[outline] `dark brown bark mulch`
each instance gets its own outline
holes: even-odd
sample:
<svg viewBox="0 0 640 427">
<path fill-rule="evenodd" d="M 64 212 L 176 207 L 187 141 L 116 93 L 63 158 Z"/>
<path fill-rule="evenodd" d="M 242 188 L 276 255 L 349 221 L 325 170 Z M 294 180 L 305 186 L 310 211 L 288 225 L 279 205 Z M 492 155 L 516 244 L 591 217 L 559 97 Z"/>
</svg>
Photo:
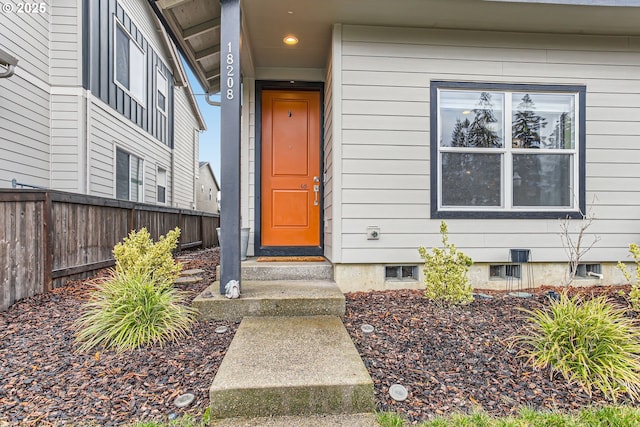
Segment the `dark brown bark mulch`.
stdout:
<svg viewBox="0 0 640 427">
<path fill-rule="evenodd" d="M 460 307 L 438 307 L 424 298 L 422 291 L 395 291 L 352 293 L 347 295 L 347 311 L 344 322 L 373 379 L 378 410 L 399 412 L 412 421 L 417 421 L 452 412 L 468 412 L 478 407 L 495 415 L 514 413 L 524 406 L 540 409 L 557 409 L 570 410 L 598 404 L 610 403 L 599 392 L 590 397 L 576 385 L 569 385 L 559 374 L 551 378 L 549 369 L 537 370 L 528 365 L 525 358 L 518 356 L 519 345 L 513 345 L 513 337 L 523 334 L 526 314 L 520 310 L 542 308 L 548 305 L 547 289 L 539 289 L 532 298 L 524 299 L 493 292 L 494 299 L 477 298 L 472 304 Z M 624 305 L 624 299 L 617 294 L 618 288 L 571 289 L 575 293 L 605 293 Z M 389 397 L 389 386 L 400 383 L 409 391 L 406 401 L 398 402 Z M 371 324 L 376 330 L 366 335 L 360 328 L 362 324 Z"/>
<path fill-rule="evenodd" d="M 48 294 L 40 295 L 21 301 L 0 314 L 0 425 L 85 425 L 90 422 L 99 425 L 119 425 L 145 419 L 167 420 L 170 414 L 190 413 L 200 417 L 208 404 L 208 389 L 238 325 L 222 322 L 197 322 L 188 338 L 164 346 L 138 350 L 117 355 L 112 351 L 93 351 L 89 354 L 75 352 L 73 321 L 79 316 L 81 304 L 87 300 L 91 288 L 90 281 L 75 282 Z M 185 268 L 205 268 L 204 280 L 196 285 L 182 285 L 192 299 L 214 280 L 218 256 L 217 249 L 179 254 Z M 195 402 L 183 410 L 174 406 L 174 399 L 182 393 L 194 393 Z M 230 330 L 223 334 L 215 334 L 214 328 L 227 323 Z"/>
<path fill-rule="evenodd" d="M 199 418 L 209 404 L 208 389 L 237 328 L 237 324 L 222 322 L 197 322 L 188 338 L 167 345 L 120 354 L 101 350 L 85 354 L 76 352 L 73 324 L 89 294 L 92 280 L 72 283 L 51 293 L 26 299 L 0 314 L 0 425 L 121 425 L 140 420 L 167 420 L 170 414 L 190 413 Z M 494 414 L 510 413 L 525 405 L 540 408 L 571 409 L 607 402 L 599 393 L 591 397 L 558 377 L 551 379 L 547 370 L 535 371 L 509 347 L 510 337 L 520 334 L 525 323 L 520 307 L 531 309 L 546 306 L 543 289 L 530 299 L 513 298 L 497 292 L 492 300 L 479 299 L 465 307 L 439 308 L 424 299 L 421 291 L 392 291 L 347 294 L 347 311 L 344 321 L 374 381 L 378 409 L 397 411 L 415 421 L 454 411 L 467 411 L 477 405 Z M 181 285 L 194 297 L 214 280 L 218 256 L 217 249 L 177 254 L 186 269 L 202 268 L 204 280 L 196 285 Z M 409 391 L 408 400 L 396 403 L 388 395 L 389 386 L 396 383 L 404 385 Z M 195 394 L 196 400 L 184 410 L 174 406 L 174 397 L 187 392 Z M 616 289 L 594 288 L 583 292 L 602 292 L 618 298 Z M 372 334 L 364 334 L 359 328 L 364 322 L 376 327 Z M 222 324 L 230 327 L 226 334 L 215 334 L 214 329 Z"/>
</svg>

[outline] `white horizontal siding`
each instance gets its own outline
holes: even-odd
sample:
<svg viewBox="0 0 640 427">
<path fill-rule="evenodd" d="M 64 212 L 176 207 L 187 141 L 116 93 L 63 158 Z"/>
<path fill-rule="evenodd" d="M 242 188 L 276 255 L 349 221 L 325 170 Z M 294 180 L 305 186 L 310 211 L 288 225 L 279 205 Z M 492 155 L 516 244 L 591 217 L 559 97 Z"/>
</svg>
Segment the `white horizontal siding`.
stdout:
<svg viewBox="0 0 640 427">
<path fill-rule="evenodd" d="M 173 198 L 172 206 L 190 209 L 195 205 L 195 195 L 194 191 L 195 179 L 199 169 L 198 164 L 199 152 L 198 141 L 195 132 L 198 126 L 184 88 L 180 87 L 176 87 L 174 93 L 174 154 Z"/>
<path fill-rule="evenodd" d="M 12 5 L 13 12 L 8 13 L 0 12 L 0 26 L 2 33 L 0 40 L 0 46 L 18 59 L 18 66 L 24 70 L 30 75 L 44 83 L 49 83 L 49 73 L 50 59 L 49 45 L 50 41 L 51 1 L 42 1 L 45 5 L 45 11 L 41 13 L 17 13 L 20 4 L 24 7 L 26 2 L 22 0 L 7 0 L 2 2 Z"/>
<path fill-rule="evenodd" d="M 323 204 L 324 224 L 321 225 L 324 231 L 324 254 L 327 259 L 332 260 L 333 255 L 333 174 L 333 88 L 332 61 L 330 59 L 325 80 L 324 95 L 324 125 L 323 170 L 324 184 Z"/>
<path fill-rule="evenodd" d="M 82 192 L 82 183 L 85 169 L 84 165 L 85 161 L 80 145 L 83 138 L 82 132 L 84 128 L 83 120 L 83 97 L 76 95 L 51 95 L 51 186 L 56 189 L 73 192 Z"/>
<path fill-rule="evenodd" d="M 90 194 L 110 198 L 115 197 L 115 149 L 118 147 L 144 160 L 144 203 L 155 203 L 156 199 L 155 177 L 156 173 L 156 165 L 171 165 L 171 150 L 165 145 L 141 129 L 97 98 L 91 95 L 90 142 L 89 165 L 90 181 L 89 186 Z"/>
<path fill-rule="evenodd" d="M 50 120 L 49 111 L 50 95 L 46 89 L 32 83 L 33 76 L 25 73 L 22 69 L 17 69 L 15 75 L 7 79 L 3 79 L 0 84 L 0 145 L 2 152 L 0 159 L 0 187 L 7 188 L 11 187 L 11 180 L 15 178 L 18 182 L 41 187 L 50 187 L 49 175 L 50 161 Z"/>
<path fill-rule="evenodd" d="M 51 84 L 55 86 L 81 86 L 82 70 L 82 24 L 81 20 L 82 12 L 82 0 L 58 0 L 52 6 L 51 15 Z"/>
<path fill-rule="evenodd" d="M 600 240 L 585 259 L 599 262 L 626 259 L 628 243 L 640 239 L 640 183 L 637 172 L 640 166 L 640 45 L 636 39 L 624 37 L 536 34 L 370 27 L 344 25 L 342 29 L 341 58 L 341 86 L 332 92 L 341 94 L 341 160 L 342 204 L 341 261 L 345 263 L 392 262 L 418 262 L 417 247 L 440 245 L 439 220 L 430 220 L 430 214 L 429 87 L 432 80 L 543 84 L 578 84 L 586 86 L 587 201 L 597 219 L 588 232 L 600 235 Z M 535 261 L 564 262 L 566 258 L 559 236 L 560 226 L 557 220 L 457 220 L 448 220 L 451 240 L 479 262 L 506 262 L 509 247 L 529 247 Z M 366 240 L 366 226 L 381 226 L 380 240 Z"/>
</svg>

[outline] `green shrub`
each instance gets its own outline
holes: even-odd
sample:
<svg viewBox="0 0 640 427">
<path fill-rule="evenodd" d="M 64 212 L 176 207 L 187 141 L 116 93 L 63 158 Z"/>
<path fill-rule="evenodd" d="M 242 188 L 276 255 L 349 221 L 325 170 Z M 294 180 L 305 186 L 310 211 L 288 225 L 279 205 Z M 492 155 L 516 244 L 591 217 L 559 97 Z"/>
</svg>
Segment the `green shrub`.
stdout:
<svg viewBox="0 0 640 427">
<path fill-rule="evenodd" d="M 605 296 L 582 301 L 577 297 L 570 298 L 563 292 L 558 300 L 552 302 L 548 310 L 528 311 L 532 326 L 529 334 L 517 338 L 525 347 L 524 353 L 535 367 L 551 367 L 551 373 L 560 372 L 568 381 L 577 383 L 590 395 L 594 387 L 615 401 L 620 395 L 626 393 L 633 399 L 640 397 L 640 332 L 633 320 L 625 317 L 625 310 L 616 308 L 607 302 Z"/>
<path fill-rule="evenodd" d="M 177 246 L 178 239 L 180 235 L 180 229 L 176 227 L 164 236 L 160 236 L 159 241 L 154 243 L 145 227 L 137 232 L 133 231 L 121 242 L 114 247 L 113 252 L 116 263 L 116 272 L 121 273 L 140 275 L 150 274 L 151 279 L 157 283 L 173 283 L 180 273 L 182 266 L 173 259 L 172 252 Z"/>
<path fill-rule="evenodd" d="M 424 261 L 425 291 L 425 297 L 438 304 L 466 304 L 473 301 L 472 288 L 468 280 L 467 274 L 472 263 L 472 259 L 456 248 L 454 244 L 448 242 L 448 229 L 446 224 L 443 220 L 440 227 L 443 248 L 433 247 L 430 253 L 423 247 L 419 247 L 419 252 Z"/>
<path fill-rule="evenodd" d="M 88 350 L 99 345 L 114 349 L 119 352 L 151 344 L 160 343 L 178 338 L 186 334 L 195 318 L 195 310 L 183 304 L 185 294 L 175 289 L 172 285 L 183 267 L 173 260 L 172 252 L 176 247 L 180 231 L 177 227 L 154 243 L 145 227 L 138 232 L 132 231 L 124 241 L 116 245 L 113 251 L 117 263 L 111 277 L 107 282 L 99 284 L 84 307 L 84 312 L 75 324 L 79 330 L 75 340 L 80 344 L 80 350 Z"/>
<path fill-rule="evenodd" d="M 156 282 L 147 274 L 143 274 L 138 271 L 130 272 L 115 271 L 111 279 L 99 285 L 85 305 L 83 313 L 76 323 L 80 330 L 76 336 L 76 340 L 80 345 L 80 350 L 85 351 L 101 345 L 107 348 L 113 348 L 118 352 L 156 343 L 160 344 L 186 335 L 195 317 L 195 310 L 184 305 L 184 294 L 165 282 Z"/>
<path fill-rule="evenodd" d="M 625 264 L 619 261 L 616 267 L 621 270 L 624 275 L 626 279 L 631 285 L 631 289 L 628 296 L 630 304 L 634 310 L 640 310 L 640 289 L 638 285 L 640 282 L 640 247 L 636 244 L 633 243 L 629 245 L 629 250 L 636 265 L 636 278 L 635 282 L 632 282 L 631 274 L 629 272 Z"/>
</svg>

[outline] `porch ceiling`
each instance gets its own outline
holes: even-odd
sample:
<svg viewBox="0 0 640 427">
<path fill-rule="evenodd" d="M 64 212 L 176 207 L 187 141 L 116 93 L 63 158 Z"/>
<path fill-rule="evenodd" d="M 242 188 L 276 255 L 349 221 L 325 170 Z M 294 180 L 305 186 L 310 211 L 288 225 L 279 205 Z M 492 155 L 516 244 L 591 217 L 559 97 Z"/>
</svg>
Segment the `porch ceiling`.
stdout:
<svg viewBox="0 0 640 427">
<path fill-rule="evenodd" d="M 243 71 L 246 76 L 254 76 L 256 68 L 324 68 L 329 54 L 333 23 L 388 26 L 531 32 L 549 32 L 579 34 L 599 34 L 640 36 L 640 7 L 631 6 L 639 2 L 632 1 L 516 0 L 262 0 L 241 0 L 243 15 Z M 203 86 L 211 93 L 219 92 L 220 42 L 220 2 L 213 0 L 149 0 L 156 4 L 172 30 Z M 282 41 L 287 34 L 295 34 L 300 43 L 293 47 L 284 45 Z"/>
</svg>

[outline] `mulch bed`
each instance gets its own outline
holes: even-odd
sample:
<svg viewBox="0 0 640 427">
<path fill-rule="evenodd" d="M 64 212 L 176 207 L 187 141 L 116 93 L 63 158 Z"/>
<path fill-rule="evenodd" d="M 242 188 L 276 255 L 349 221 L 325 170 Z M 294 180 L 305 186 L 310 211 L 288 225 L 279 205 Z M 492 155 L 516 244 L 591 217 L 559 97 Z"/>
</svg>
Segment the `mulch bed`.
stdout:
<svg viewBox="0 0 640 427">
<path fill-rule="evenodd" d="M 235 323 L 207 321 L 196 323 L 189 337 L 164 346 L 137 350 L 118 355 L 111 351 L 94 351 L 90 354 L 78 353 L 74 340 L 74 322 L 92 287 L 92 280 L 71 283 L 50 293 L 25 299 L 0 314 L 0 425 L 123 425 L 139 420 L 164 420 L 187 412 L 199 418 L 209 404 L 208 389 L 237 328 Z M 547 303 L 543 288 L 528 300 L 494 293 L 494 299 L 479 299 L 465 307 L 439 308 L 424 299 L 420 291 L 391 291 L 347 294 L 347 311 L 344 321 L 374 381 L 378 409 L 396 411 L 413 421 L 428 419 L 435 415 L 481 407 L 495 415 L 513 413 L 520 407 L 573 409 L 608 402 L 600 395 L 588 396 L 577 387 L 568 385 L 560 378 L 551 378 L 547 370 L 535 371 L 509 347 L 510 338 L 521 333 L 525 324 L 520 307 L 530 309 L 544 307 Z M 215 268 L 219 258 L 217 249 L 178 253 L 185 269 L 202 268 L 204 280 L 196 285 L 180 285 L 193 298 L 215 279 Z M 409 398 L 403 402 L 393 401 L 388 394 L 389 387 L 397 382 L 409 390 Z M 175 397 L 184 393 L 195 393 L 195 401 L 184 410 L 174 406 Z M 616 289 L 594 288 L 582 292 L 604 292 L 623 303 Z M 375 326 L 375 332 L 366 335 L 359 327 L 365 323 Z M 213 330 L 222 324 L 230 327 L 225 334 L 216 334 Z"/>
<path fill-rule="evenodd" d="M 569 384 L 558 374 L 552 378 L 548 369 L 537 370 L 528 365 L 525 358 L 518 355 L 519 349 L 512 338 L 524 334 L 526 321 L 522 309 L 545 308 L 549 300 L 546 294 L 551 288 L 544 288 L 536 291 L 532 298 L 517 298 L 504 293 L 485 291 L 494 295 L 492 299 L 477 298 L 473 303 L 462 307 L 438 307 L 423 298 L 423 292 L 413 290 L 347 293 L 347 311 L 344 322 L 374 381 L 376 403 L 379 410 L 398 412 L 411 421 L 421 421 L 452 412 L 468 412 L 480 408 L 494 415 L 515 414 L 523 406 L 539 409 L 553 409 L 572 410 L 593 405 L 612 403 L 596 392 L 590 397 L 577 386 Z M 592 294 L 606 294 L 616 303 L 626 305 L 625 299 L 618 294 L 619 287 L 600 287 L 596 288 L 572 288 L 570 293 Z M 392 384 L 402 384 L 409 392 L 408 398 L 401 402 L 393 400 L 388 393 Z M 362 323 L 371 325 L 376 329 L 371 333 L 364 333 L 361 329 Z"/>
<path fill-rule="evenodd" d="M 91 423 L 98 425 L 119 425 L 145 419 L 167 420 L 170 414 L 192 413 L 196 417 L 201 416 L 208 404 L 208 389 L 238 326 L 227 322 L 197 322 L 188 338 L 160 347 L 138 350 L 117 355 L 112 351 L 94 351 L 89 354 L 75 352 L 73 321 L 79 316 L 81 305 L 87 300 L 91 287 L 90 281 L 73 282 L 48 294 L 39 295 L 21 301 L 0 314 L 0 425 L 84 425 Z M 218 249 L 178 254 L 186 269 L 204 268 L 203 281 L 195 285 L 180 285 L 192 299 L 215 279 L 215 267 L 218 263 Z M 175 398 L 184 393 L 194 393 L 195 402 L 183 410 L 174 406 Z M 215 334 L 214 328 L 228 324 L 229 330 L 223 334 Z"/>
</svg>

